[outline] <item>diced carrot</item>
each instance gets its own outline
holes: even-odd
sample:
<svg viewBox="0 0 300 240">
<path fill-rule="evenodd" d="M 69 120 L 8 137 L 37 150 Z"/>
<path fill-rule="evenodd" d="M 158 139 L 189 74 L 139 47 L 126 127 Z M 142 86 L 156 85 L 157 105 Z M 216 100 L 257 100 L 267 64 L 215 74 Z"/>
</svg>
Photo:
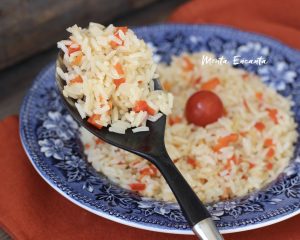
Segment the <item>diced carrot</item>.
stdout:
<svg viewBox="0 0 300 240">
<path fill-rule="evenodd" d="M 142 80 L 138 80 L 139 85 L 140 84 L 144 82 Z"/>
<path fill-rule="evenodd" d="M 208 91 L 212 90 L 217 86 L 220 84 L 220 80 L 218 78 L 214 78 L 210 80 L 202 84 L 204 85 L 201 86 L 201 90 L 208 90 Z"/>
<path fill-rule="evenodd" d="M 116 34 L 120 29 L 125 35 L 127 33 L 128 29 L 128 27 L 126 26 L 122 26 L 120 27 L 116 27 L 115 32 Z"/>
<path fill-rule="evenodd" d="M 121 78 L 119 79 L 113 79 L 113 81 L 116 86 L 116 88 L 117 88 L 127 80 L 125 78 Z"/>
<path fill-rule="evenodd" d="M 257 165 L 255 164 L 250 162 L 249 165 L 250 170 L 251 169 L 255 167 Z"/>
<path fill-rule="evenodd" d="M 185 65 L 183 69 L 184 71 L 189 72 L 187 71 L 192 71 L 194 69 L 194 65 L 191 61 L 190 58 L 189 58 L 185 56 L 184 55 L 183 59 L 185 63 Z"/>
<path fill-rule="evenodd" d="M 95 142 L 98 146 L 98 144 L 103 144 L 104 142 L 104 141 L 98 138 L 95 140 Z"/>
<path fill-rule="evenodd" d="M 134 106 L 133 111 L 138 112 L 143 111 L 147 111 L 148 105 L 146 101 L 140 100 L 141 101 L 137 101 L 135 104 L 135 108 Z"/>
<path fill-rule="evenodd" d="M 265 124 L 262 122 L 258 122 L 255 124 L 255 128 L 259 131 L 262 132 L 265 128 Z"/>
<path fill-rule="evenodd" d="M 164 90 L 169 91 L 171 90 L 172 85 L 167 81 L 166 80 L 163 84 L 163 86 Z"/>
<path fill-rule="evenodd" d="M 255 97 L 256 95 L 257 100 L 262 101 L 263 99 L 263 93 L 261 92 L 256 92 Z"/>
<path fill-rule="evenodd" d="M 198 167 L 197 166 L 197 162 L 196 159 L 195 159 L 192 157 L 188 157 L 187 160 L 188 165 L 189 164 L 194 168 Z"/>
<path fill-rule="evenodd" d="M 246 100 L 244 98 L 243 100 L 243 104 L 245 108 L 249 113 L 250 111 L 250 109 L 248 104 Z"/>
<path fill-rule="evenodd" d="M 229 144 L 237 141 L 238 139 L 238 134 L 234 133 L 231 134 L 224 137 L 219 138 L 218 141 L 217 146 L 216 144 L 213 148 L 213 149 L 216 153 L 217 152 L 221 149 L 228 146 Z"/>
<path fill-rule="evenodd" d="M 265 110 L 269 113 L 268 114 L 272 121 L 276 124 L 278 124 L 278 120 L 277 116 L 278 110 L 276 109 L 272 109 L 268 108 Z"/>
<path fill-rule="evenodd" d="M 114 66 L 116 70 L 119 75 L 123 75 L 124 73 L 124 71 L 121 64 L 119 63 L 118 63 Z"/>
<path fill-rule="evenodd" d="M 154 166 L 151 166 L 144 168 L 138 172 L 142 175 L 142 177 L 146 176 L 150 176 L 152 177 L 156 176 L 157 172 L 157 170 Z"/>
<path fill-rule="evenodd" d="M 78 54 L 72 62 L 72 65 L 76 65 L 77 66 L 81 64 L 82 59 L 83 55 L 82 53 L 83 52 L 79 53 L 79 56 Z"/>
<path fill-rule="evenodd" d="M 273 142 L 273 140 L 269 138 L 268 138 L 266 139 L 265 139 L 264 143 L 264 147 L 270 147 L 274 145 Z"/>
<path fill-rule="evenodd" d="M 274 157 L 275 153 L 275 150 L 272 148 L 270 148 L 267 153 L 267 155 L 266 155 L 269 160 L 271 158 Z"/>
<path fill-rule="evenodd" d="M 129 185 L 131 189 L 131 190 L 136 191 L 142 191 L 146 189 L 146 185 L 143 183 L 131 183 L 133 184 L 129 184 Z"/>
<path fill-rule="evenodd" d="M 247 131 L 242 131 L 239 133 L 242 137 L 246 137 L 248 133 Z"/>
<path fill-rule="evenodd" d="M 73 44 L 75 43 L 71 44 L 72 45 L 68 46 L 68 54 L 71 55 L 73 53 L 81 50 L 81 46 L 79 45 L 74 47 Z"/>
<path fill-rule="evenodd" d="M 149 115 L 155 115 L 155 110 L 150 107 L 147 103 L 146 101 L 142 100 L 138 101 L 137 101 L 134 108 L 133 109 L 134 112 L 146 111 Z"/>
<path fill-rule="evenodd" d="M 90 147 L 90 144 L 86 144 L 83 146 L 87 149 L 91 148 Z"/>
<path fill-rule="evenodd" d="M 120 44 L 114 41 L 110 41 L 109 43 L 110 45 L 113 49 L 117 48 Z"/>
<path fill-rule="evenodd" d="M 273 164 L 269 162 L 266 164 L 266 168 L 269 170 L 272 170 L 273 168 Z"/>
<path fill-rule="evenodd" d="M 155 115 L 155 113 L 156 113 L 154 109 L 153 109 L 149 106 L 148 105 L 147 110 L 148 114 L 151 115 Z"/>
<path fill-rule="evenodd" d="M 78 76 L 71 80 L 70 80 L 69 84 L 82 83 L 83 81 L 83 80 L 79 74 Z"/>
<path fill-rule="evenodd" d="M 123 42 L 120 44 L 114 41 L 110 41 L 109 43 L 111 47 L 115 49 L 116 48 L 121 45 L 123 46 L 124 45 L 124 41 L 120 38 L 119 34 L 119 30 L 121 30 L 125 35 L 128 30 L 128 27 L 124 26 L 125 27 L 116 27 L 116 28 L 114 32 L 114 36 L 121 40 Z"/>
<path fill-rule="evenodd" d="M 102 129 L 100 128 L 104 127 L 95 121 L 99 121 L 100 119 L 100 115 L 98 114 L 94 114 L 90 117 L 89 117 L 87 121 L 91 124 L 98 128 L 98 129 Z"/>
<path fill-rule="evenodd" d="M 172 126 L 172 125 L 182 122 L 182 118 L 178 116 L 173 116 L 175 117 L 171 116 L 170 116 L 168 120 L 170 125 Z"/>
</svg>

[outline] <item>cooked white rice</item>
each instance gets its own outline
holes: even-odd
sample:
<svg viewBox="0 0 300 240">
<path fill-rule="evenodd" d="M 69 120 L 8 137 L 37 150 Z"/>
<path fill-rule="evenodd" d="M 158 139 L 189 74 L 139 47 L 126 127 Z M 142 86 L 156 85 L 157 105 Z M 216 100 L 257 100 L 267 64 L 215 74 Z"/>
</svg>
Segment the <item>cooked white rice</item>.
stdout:
<svg viewBox="0 0 300 240">
<path fill-rule="evenodd" d="M 293 153 L 294 148 L 293 144 L 297 139 L 296 126 L 291 109 L 292 102 L 275 91 L 262 83 L 259 77 L 227 65 L 201 65 L 201 60 L 204 53 L 197 53 L 173 58 L 171 66 L 159 65 L 158 70 L 162 84 L 174 94 L 174 109 L 169 117 L 165 135 L 166 148 L 176 165 L 197 194 L 205 203 L 244 195 L 269 183 L 286 167 Z M 88 160 L 98 172 L 102 172 L 110 179 L 125 188 L 137 190 L 144 196 L 171 201 L 175 200 L 174 196 L 160 173 L 147 161 L 137 156 L 97 140 L 90 134 L 82 129 L 82 140 Z M 212 89 L 221 99 L 226 110 L 227 114 L 216 122 L 205 127 L 199 127 L 192 124 L 188 124 L 184 116 L 185 105 L 188 98 L 212 79 L 218 79 L 219 83 Z M 226 146 L 220 147 L 220 141 L 229 136 L 233 136 L 232 141 Z"/>
<path fill-rule="evenodd" d="M 58 46 L 64 53 L 64 63 L 67 68 L 67 72 L 63 72 L 61 68 L 57 67 L 57 72 L 66 82 L 63 92 L 64 96 L 73 98 L 77 100 L 76 106 L 82 118 L 88 117 L 90 122 L 99 128 L 103 127 L 109 127 L 109 130 L 117 133 L 124 134 L 127 129 L 133 127 L 135 132 L 149 130 L 146 126 L 146 121 L 151 115 L 155 115 L 160 111 L 165 114 L 169 114 L 172 108 L 173 96 L 162 91 L 153 89 L 153 79 L 158 77 L 156 70 L 157 66 L 154 62 L 151 49 L 146 45 L 144 41 L 137 38 L 133 31 L 124 27 L 114 27 L 112 24 L 107 27 L 94 23 L 90 23 L 88 29 L 83 29 L 75 25 L 66 30 L 71 33 L 69 40 L 65 40 L 58 42 Z"/>
</svg>

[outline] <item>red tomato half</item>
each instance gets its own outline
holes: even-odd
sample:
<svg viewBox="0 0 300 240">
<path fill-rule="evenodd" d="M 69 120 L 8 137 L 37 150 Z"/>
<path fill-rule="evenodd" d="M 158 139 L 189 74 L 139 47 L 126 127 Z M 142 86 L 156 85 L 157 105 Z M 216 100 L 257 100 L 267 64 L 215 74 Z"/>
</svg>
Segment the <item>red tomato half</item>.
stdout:
<svg viewBox="0 0 300 240">
<path fill-rule="evenodd" d="M 213 123 L 217 121 L 224 113 L 224 109 L 223 104 L 220 98 L 214 93 L 210 91 L 203 90 L 197 92 L 190 97 L 186 103 L 185 114 L 188 122 L 203 127 L 211 123 Z"/>
</svg>

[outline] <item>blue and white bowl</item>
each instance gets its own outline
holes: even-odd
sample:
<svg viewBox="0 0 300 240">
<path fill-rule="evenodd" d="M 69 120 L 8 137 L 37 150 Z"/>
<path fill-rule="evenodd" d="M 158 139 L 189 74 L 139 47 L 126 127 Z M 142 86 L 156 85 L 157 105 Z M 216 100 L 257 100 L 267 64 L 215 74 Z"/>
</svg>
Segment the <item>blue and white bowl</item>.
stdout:
<svg viewBox="0 0 300 240">
<path fill-rule="evenodd" d="M 182 234 L 191 234 L 192 232 L 177 204 L 160 201 L 142 197 L 130 191 L 123 189 L 109 181 L 106 177 L 95 172 L 87 162 L 83 153 L 83 148 L 78 135 L 78 126 L 65 109 L 55 87 L 55 67 L 53 61 L 41 71 L 24 100 L 20 115 L 20 131 L 22 143 L 29 158 L 35 168 L 45 181 L 66 198 L 88 211 L 117 222 L 135 227 L 155 231 Z M 269 63 L 263 65 L 236 65 L 235 67 L 242 68 L 260 75 L 263 81 L 277 90 L 284 96 L 291 96 L 295 103 L 294 109 L 296 122 L 300 123 L 300 53 L 270 38 L 225 27 L 210 25 L 160 25 L 134 29 L 136 33 L 153 47 L 156 60 L 168 63 L 173 55 L 178 55 L 183 52 L 209 51 L 214 53 L 218 56 L 224 56 L 230 60 L 233 56 L 238 55 L 247 58 L 265 57 Z M 300 146 L 298 141 L 293 159 L 287 169 L 269 186 L 257 192 L 241 198 L 218 202 L 207 206 L 221 232 L 226 233 L 247 230 L 261 227 L 281 221 L 300 213 Z"/>
</svg>

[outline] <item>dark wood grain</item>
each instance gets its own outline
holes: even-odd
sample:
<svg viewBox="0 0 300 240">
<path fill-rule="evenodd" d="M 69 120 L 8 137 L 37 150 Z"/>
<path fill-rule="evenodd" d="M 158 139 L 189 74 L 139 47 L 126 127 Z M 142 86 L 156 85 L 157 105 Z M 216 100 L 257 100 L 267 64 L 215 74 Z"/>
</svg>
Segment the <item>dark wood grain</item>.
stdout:
<svg viewBox="0 0 300 240">
<path fill-rule="evenodd" d="M 67 27 L 76 23 L 84 25 L 91 21 L 100 22 L 107 22 L 118 16 L 143 7 L 158 0 L 62 0 L 37 0 L 33 1 L 21 0 L 2 0 L 0 3 L 0 37 L 0 70 L 25 58 L 50 47 L 53 43 L 63 38 L 66 34 L 65 30 Z"/>
</svg>

